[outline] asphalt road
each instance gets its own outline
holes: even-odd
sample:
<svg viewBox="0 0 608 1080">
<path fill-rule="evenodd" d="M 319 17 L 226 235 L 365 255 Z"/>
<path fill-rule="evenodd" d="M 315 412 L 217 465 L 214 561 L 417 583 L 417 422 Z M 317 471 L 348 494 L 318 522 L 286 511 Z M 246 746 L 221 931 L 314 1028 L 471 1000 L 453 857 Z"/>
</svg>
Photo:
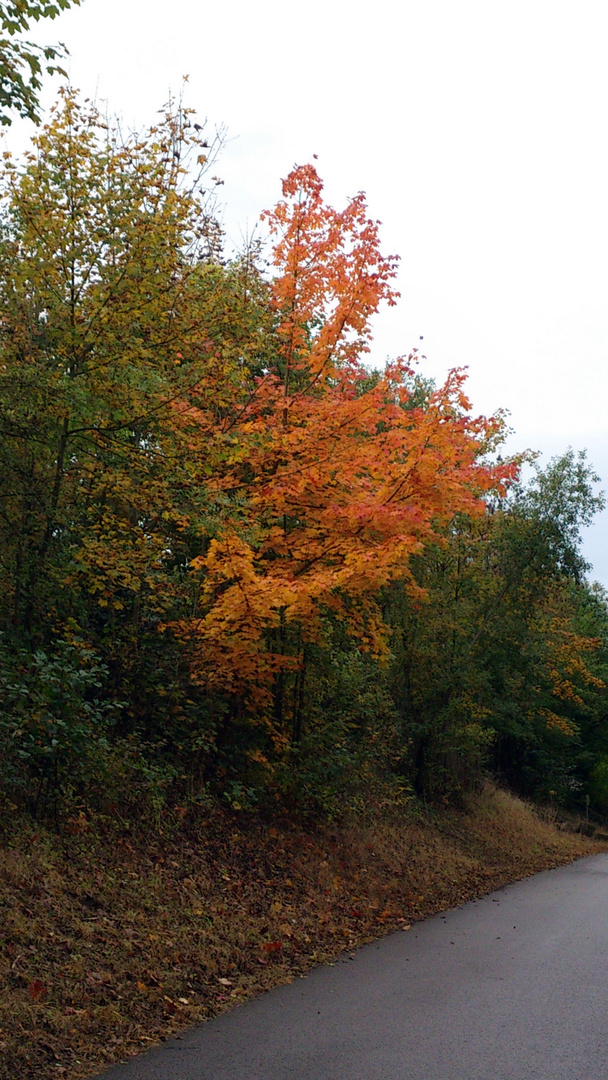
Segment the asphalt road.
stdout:
<svg viewBox="0 0 608 1080">
<path fill-rule="evenodd" d="M 608 1080 L 608 855 L 600 855 L 539 875 L 421 923 L 359 950 L 353 960 L 345 959 L 265 995 L 103 1074 L 105 1080 Z"/>
</svg>

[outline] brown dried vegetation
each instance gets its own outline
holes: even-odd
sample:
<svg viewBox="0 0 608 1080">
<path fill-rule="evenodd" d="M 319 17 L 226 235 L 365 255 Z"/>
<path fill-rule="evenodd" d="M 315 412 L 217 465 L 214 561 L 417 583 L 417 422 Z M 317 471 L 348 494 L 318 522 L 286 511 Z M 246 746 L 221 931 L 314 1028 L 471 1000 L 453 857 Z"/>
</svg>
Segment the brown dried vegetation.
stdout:
<svg viewBox="0 0 608 1080">
<path fill-rule="evenodd" d="M 42 1080 L 57 1076 L 75 1080 L 94 1075 L 107 1065 L 220 1012 L 367 941 L 531 873 L 604 849 L 606 844 L 559 831 L 514 797 L 488 787 L 467 809 L 381 822 L 317 828 L 281 823 L 270 824 L 216 810 L 199 820 L 184 820 L 153 834 L 75 817 L 60 837 L 28 822 L 10 828 L 0 854 L 0 1076 L 5 1080 Z"/>
</svg>

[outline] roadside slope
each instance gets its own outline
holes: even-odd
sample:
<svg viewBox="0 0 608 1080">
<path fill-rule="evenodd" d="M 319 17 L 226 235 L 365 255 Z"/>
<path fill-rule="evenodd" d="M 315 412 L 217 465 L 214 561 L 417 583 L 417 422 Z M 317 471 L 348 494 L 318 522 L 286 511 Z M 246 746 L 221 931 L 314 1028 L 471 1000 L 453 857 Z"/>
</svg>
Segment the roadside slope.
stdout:
<svg viewBox="0 0 608 1080">
<path fill-rule="evenodd" d="M 364 942 L 517 879 L 607 848 L 607 844 L 556 830 L 520 800 L 489 787 L 462 812 L 455 811 L 398 821 L 307 829 L 287 823 L 271 825 L 218 812 L 163 836 L 126 831 L 105 836 L 83 817 L 72 822 L 70 835 L 59 837 L 28 824 L 12 833 L 0 852 L 0 923 L 4 928 L 0 961 L 0 1077 L 12 1080 L 58 1077 L 74 1080 L 93 1075 L 107 1065 L 225 1009 Z"/>
</svg>

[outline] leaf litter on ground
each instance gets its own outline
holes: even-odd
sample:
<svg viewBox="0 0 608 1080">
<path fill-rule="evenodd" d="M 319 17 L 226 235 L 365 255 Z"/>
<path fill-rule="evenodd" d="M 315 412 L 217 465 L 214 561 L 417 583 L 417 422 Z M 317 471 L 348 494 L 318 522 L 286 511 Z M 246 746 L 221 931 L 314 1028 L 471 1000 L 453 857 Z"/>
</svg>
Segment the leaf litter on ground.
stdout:
<svg viewBox="0 0 608 1080">
<path fill-rule="evenodd" d="M 394 930 L 410 930 L 413 922 L 535 872 L 605 848 L 606 844 L 558 830 L 527 806 L 504 792 L 489 788 L 464 811 L 448 811 L 367 823 L 357 822 L 320 826 L 273 822 L 217 810 L 156 832 L 93 821 L 76 835 L 53 833 L 24 820 L 6 833 L 0 855 L 0 1076 L 4 1080 L 83 1080 L 115 1062 L 310 970 L 316 964 L 351 958 L 358 946 Z"/>
</svg>

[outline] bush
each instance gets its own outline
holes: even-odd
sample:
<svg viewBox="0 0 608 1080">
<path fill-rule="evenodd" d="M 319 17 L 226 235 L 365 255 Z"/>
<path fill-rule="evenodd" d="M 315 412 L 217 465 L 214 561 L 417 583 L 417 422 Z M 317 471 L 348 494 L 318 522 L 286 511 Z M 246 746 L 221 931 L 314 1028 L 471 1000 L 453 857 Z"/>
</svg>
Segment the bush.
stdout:
<svg viewBox="0 0 608 1080">
<path fill-rule="evenodd" d="M 0 693 L 4 708 L 0 716 L 0 785 L 7 796 L 25 804 L 35 814 L 56 813 L 59 797 L 73 795 L 105 770 L 109 734 L 116 717 L 117 703 L 104 703 L 97 697 L 107 671 L 96 654 L 86 647 L 59 640 L 52 654 L 40 649 L 31 654 L 21 650 L 9 651 L 0 640 Z"/>
</svg>

